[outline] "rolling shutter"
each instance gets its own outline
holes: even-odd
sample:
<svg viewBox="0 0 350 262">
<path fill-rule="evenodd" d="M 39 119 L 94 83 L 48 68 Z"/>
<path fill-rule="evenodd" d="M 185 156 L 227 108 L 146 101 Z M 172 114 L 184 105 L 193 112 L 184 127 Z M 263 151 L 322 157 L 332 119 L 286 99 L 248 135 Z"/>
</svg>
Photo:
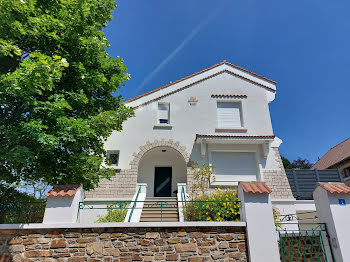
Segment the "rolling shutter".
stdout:
<svg viewBox="0 0 350 262">
<path fill-rule="evenodd" d="M 169 104 L 158 104 L 158 115 L 159 123 L 162 123 L 161 119 L 162 121 L 163 119 L 163 123 L 165 119 L 168 124 L 169 122 Z"/>
<path fill-rule="evenodd" d="M 249 181 L 255 181 L 257 176 L 257 165 L 255 157 L 255 153 L 249 153 L 241 152 L 243 153 L 223 152 L 211 152 L 212 164 L 214 168 L 214 175 L 217 182 L 226 182 Z"/>
<path fill-rule="evenodd" d="M 221 128 L 230 128 L 241 127 L 241 107 L 239 103 L 232 103 L 221 102 L 217 103 L 217 113 L 218 127 Z"/>
</svg>

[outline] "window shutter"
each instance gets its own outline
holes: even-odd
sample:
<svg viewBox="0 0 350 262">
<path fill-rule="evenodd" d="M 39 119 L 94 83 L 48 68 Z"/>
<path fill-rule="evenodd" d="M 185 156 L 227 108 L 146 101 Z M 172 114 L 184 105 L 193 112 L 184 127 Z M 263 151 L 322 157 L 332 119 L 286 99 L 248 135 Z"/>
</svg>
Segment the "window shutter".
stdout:
<svg viewBox="0 0 350 262">
<path fill-rule="evenodd" d="M 214 174 L 216 182 L 224 182 L 251 181 L 255 181 L 258 172 L 256 160 L 254 153 L 242 152 L 211 152 L 212 162 L 213 167 L 214 165 Z"/>
<path fill-rule="evenodd" d="M 164 119 L 169 120 L 169 104 L 159 104 L 158 107 L 158 117 L 159 121 L 160 119 Z"/>
<path fill-rule="evenodd" d="M 239 103 L 228 103 L 222 102 L 224 103 L 218 103 L 217 106 L 217 111 L 218 127 L 221 128 L 230 128 L 241 127 L 241 116 L 240 109 L 241 107 Z"/>
</svg>

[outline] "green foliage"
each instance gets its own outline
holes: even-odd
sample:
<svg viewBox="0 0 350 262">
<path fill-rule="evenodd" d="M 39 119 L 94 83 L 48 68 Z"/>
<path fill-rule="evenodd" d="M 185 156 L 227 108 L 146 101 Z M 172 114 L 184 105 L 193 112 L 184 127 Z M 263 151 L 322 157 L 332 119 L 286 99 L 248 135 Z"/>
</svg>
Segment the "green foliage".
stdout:
<svg viewBox="0 0 350 262">
<path fill-rule="evenodd" d="M 314 165 L 307 159 L 303 159 L 300 157 L 299 157 L 291 163 L 288 159 L 282 156 L 281 155 L 282 162 L 285 169 L 293 169 L 291 168 L 300 169 L 309 169 Z"/>
<path fill-rule="evenodd" d="M 275 207 L 273 207 L 273 214 L 274 222 L 277 228 L 278 227 L 280 228 L 284 225 L 280 223 L 280 219 L 281 213 L 279 209 Z"/>
<path fill-rule="evenodd" d="M 41 181 L 52 185 L 60 183 L 82 183 L 85 189 L 95 188 L 101 178 L 109 178 L 114 174 L 112 170 L 101 166 L 106 153 L 103 147 L 104 142 L 113 130 L 120 131 L 125 120 L 133 115 L 133 110 L 121 104 L 122 96 L 115 97 L 111 94 L 116 92 L 130 76 L 126 73 L 127 69 L 120 57 L 114 58 L 108 55 L 107 50 L 109 44 L 102 30 L 112 18 L 111 14 L 116 5 L 114 0 L 1 0 L 0 5 L 0 155 L 0 178 L 7 183 L 13 183 L 33 181 Z"/>
<path fill-rule="evenodd" d="M 291 164 L 289 160 L 283 156 L 281 156 L 282 162 L 285 169 L 290 169 L 291 168 Z"/>
<path fill-rule="evenodd" d="M 125 217 L 127 213 L 128 209 L 124 208 L 117 208 L 117 210 L 115 205 L 110 205 L 109 207 L 108 205 L 107 214 L 104 216 L 99 216 L 99 217 L 96 221 L 97 223 L 112 222 L 124 222 Z"/>
<path fill-rule="evenodd" d="M 184 211 L 184 215 L 187 221 L 240 221 L 240 213 L 239 208 L 240 208 L 236 191 L 228 189 L 226 190 L 222 190 L 221 191 L 219 187 L 216 192 L 211 194 L 205 194 L 201 196 L 194 199 L 194 201 L 190 201 L 186 203 Z M 214 202 L 208 202 L 210 201 L 216 201 Z M 198 201 L 200 202 L 193 202 Z"/>
<path fill-rule="evenodd" d="M 209 166 L 205 164 L 201 164 L 203 165 L 199 167 L 198 162 L 194 162 L 192 166 L 193 176 L 194 182 L 191 188 L 192 194 L 191 194 L 194 198 L 199 196 L 200 195 L 204 195 L 206 191 L 209 187 L 210 183 L 211 182 L 215 180 L 215 177 L 213 177 L 213 166 Z"/>
<path fill-rule="evenodd" d="M 19 191 L 15 188 L 6 184 L 0 183 L 0 224 L 25 223 L 41 223 L 44 214 L 46 203 L 45 199 L 39 199 L 35 198 L 35 196 Z"/>
</svg>

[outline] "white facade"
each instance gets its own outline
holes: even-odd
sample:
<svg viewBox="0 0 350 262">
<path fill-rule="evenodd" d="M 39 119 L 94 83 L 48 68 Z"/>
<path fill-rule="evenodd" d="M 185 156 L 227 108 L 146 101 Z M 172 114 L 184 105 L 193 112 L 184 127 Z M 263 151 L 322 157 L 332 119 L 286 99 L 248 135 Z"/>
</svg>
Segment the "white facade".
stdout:
<svg viewBox="0 0 350 262">
<path fill-rule="evenodd" d="M 237 181 L 264 181 L 264 171 L 279 170 L 280 166 L 271 147 L 277 148 L 282 141 L 274 136 L 270 117 L 269 104 L 275 99 L 276 87 L 273 81 L 246 71 L 226 62 L 222 62 L 210 68 L 178 81 L 125 103 L 126 106 L 135 107 L 135 117 L 129 119 L 124 123 L 122 132 L 113 132 L 105 144 L 105 150 L 113 152 L 119 152 L 118 166 L 112 166 L 121 170 L 130 169 L 135 156 L 143 145 L 157 140 L 178 141 L 190 157 L 188 164 L 177 151 L 169 147 L 151 149 L 143 155 L 138 167 L 137 183 L 148 183 L 147 196 L 153 196 L 155 167 L 167 166 L 172 167 L 172 196 L 176 196 L 177 183 L 186 183 L 186 169 L 192 161 L 213 165 L 216 185 L 237 185 Z"/>
</svg>

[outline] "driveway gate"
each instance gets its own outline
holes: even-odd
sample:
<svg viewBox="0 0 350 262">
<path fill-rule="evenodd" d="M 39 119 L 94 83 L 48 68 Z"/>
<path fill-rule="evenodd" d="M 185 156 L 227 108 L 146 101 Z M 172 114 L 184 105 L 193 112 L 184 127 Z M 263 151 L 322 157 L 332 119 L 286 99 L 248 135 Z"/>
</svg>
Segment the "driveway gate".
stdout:
<svg viewBox="0 0 350 262">
<path fill-rule="evenodd" d="M 286 223 L 285 225 L 277 224 L 276 228 L 278 233 L 279 239 L 280 254 L 282 262 L 330 262 L 334 261 L 332 251 L 329 244 L 329 238 L 326 225 L 323 223 Z"/>
</svg>

